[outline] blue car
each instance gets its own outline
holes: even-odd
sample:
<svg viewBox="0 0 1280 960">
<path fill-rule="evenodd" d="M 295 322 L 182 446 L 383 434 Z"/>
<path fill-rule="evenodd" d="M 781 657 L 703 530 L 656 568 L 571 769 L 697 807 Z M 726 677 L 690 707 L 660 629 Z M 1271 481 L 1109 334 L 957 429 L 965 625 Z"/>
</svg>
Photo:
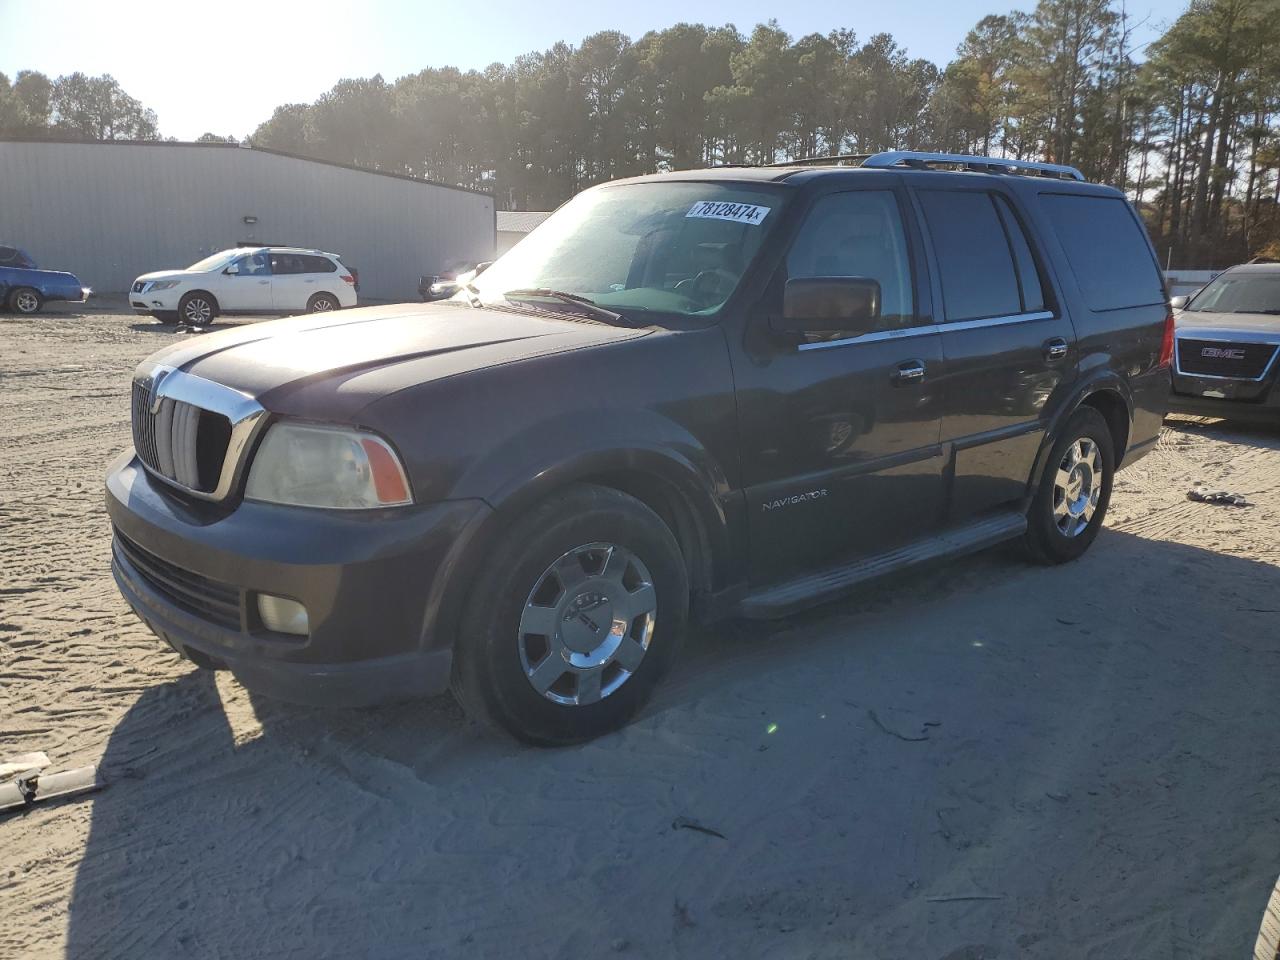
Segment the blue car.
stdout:
<svg viewBox="0 0 1280 960">
<path fill-rule="evenodd" d="M 12 312 L 29 315 L 38 312 L 46 301 L 56 300 L 80 302 L 87 298 L 89 291 L 82 286 L 78 278 L 71 273 L 39 269 L 31 257 L 18 248 L 0 243 L 0 302 Z"/>
</svg>

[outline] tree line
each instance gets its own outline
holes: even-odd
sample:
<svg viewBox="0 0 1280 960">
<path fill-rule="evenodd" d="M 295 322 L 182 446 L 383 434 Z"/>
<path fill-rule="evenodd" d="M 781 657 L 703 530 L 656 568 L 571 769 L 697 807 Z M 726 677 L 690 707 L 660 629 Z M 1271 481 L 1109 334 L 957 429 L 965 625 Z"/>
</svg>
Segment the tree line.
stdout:
<svg viewBox="0 0 1280 960">
<path fill-rule="evenodd" d="M 743 34 L 735 27 L 683 23 L 633 39 L 612 30 L 476 71 L 437 66 L 388 82 L 380 75 L 342 80 L 313 103 L 282 104 L 247 139 L 254 145 L 492 192 L 503 209 L 549 209 L 593 183 L 657 170 L 920 148 L 1074 164 L 1090 179 L 1126 189 L 1143 213 L 1163 262 L 1176 266 L 1222 266 L 1257 254 L 1280 255 L 1280 128 L 1280 0 L 1197 0 L 1154 42 L 1139 50 L 1134 37 L 1140 27 L 1119 0 L 1040 0 L 1031 11 L 984 17 L 968 32 L 945 68 L 911 56 L 887 33 L 861 40 L 848 28 L 793 38 L 772 21 Z M 0 135 L 136 139 L 158 138 L 154 116 L 108 77 L 65 76 L 53 80 L 26 70 L 11 83 L 0 73 Z M 233 140 L 209 132 L 201 140 Z"/>
</svg>

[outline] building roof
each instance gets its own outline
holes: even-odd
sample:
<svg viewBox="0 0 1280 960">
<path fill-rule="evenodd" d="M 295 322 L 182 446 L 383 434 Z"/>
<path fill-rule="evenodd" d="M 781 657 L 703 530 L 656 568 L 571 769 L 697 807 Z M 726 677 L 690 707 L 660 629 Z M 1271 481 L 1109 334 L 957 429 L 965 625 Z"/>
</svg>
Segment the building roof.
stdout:
<svg viewBox="0 0 1280 960">
<path fill-rule="evenodd" d="M 81 138 L 5 136 L 0 138 L 0 143 L 66 144 L 98 146 L 127 146 L 159 148 L 164 147 L 179 147 L 209 149 L 238 149 L 349 170 L 375 176 L 392 178 L 429 186 L 484 196 L 493 196 L 488 192 L 391 171 L 373 169 L 354 164 L 323 159 L 285 151 L 253 145 L 249 142 L 231 143 L 217 141 L 201 142 L 166 140 L 101 140 Z"/>
<path fill-rule="evenodd" d="M 496 211 L 496 231 L 503 232 L 529 233 L 550 215 L 550 211 Z"/>
</svg>

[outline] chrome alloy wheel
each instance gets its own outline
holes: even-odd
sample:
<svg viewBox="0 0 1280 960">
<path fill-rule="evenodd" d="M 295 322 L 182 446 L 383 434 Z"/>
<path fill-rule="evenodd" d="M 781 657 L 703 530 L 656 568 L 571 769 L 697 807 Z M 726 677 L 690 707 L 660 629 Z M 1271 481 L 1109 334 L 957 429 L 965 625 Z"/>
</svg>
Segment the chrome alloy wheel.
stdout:
<svg viewBox="0 0 1280 960">
<path fill-rule="evenodd" d="M 519 622 L 519 653 L 526 677 L 539 694 L 558 704 L 580 706 L 595 703 L 619 689 L 641 664 L 652 638 L 656 619 L 657 596 L 650 573 L 637 556 L 622 546 L 597 541 L 566 552 L 543 572 L 527 599 Z"/>
<path fill-rule="evenodd" d="M 1054 521 L 1059 531 L 1069 537 L 1078 536 L 1087 528 L 1097 508 L 1103 485 L 1103 467 L 1097 444 L 1089 437 L 1081 437 L 1068 447 L 1056 471 L 1053 494 L 1053 507 Z"/>
<path fill-rule="evenodd" d="M 321 312 L 328 312 L 336 309 L 336 304 L 332 299 L 326 296 L 322 296 L 315 299 L 312 306 L 312 312 L 318 313 Z"/>
<path fill-rule="evenodd" d="M 40 303 L 38 295 L 30 290 L 22 290 L 17 293 L 14 300 L 14 304 L 18 312 L 24 314 L 33 314 L 39 309 Z"/>
<path fill-rule="evenodd" d="M 208 324 L 212 317 L 212 306 L 209 301 L 201 297 L 194 297 L 187 301 L 183 310 L 183 320 L 192 325 L 199 326 Z"/>
</svg>

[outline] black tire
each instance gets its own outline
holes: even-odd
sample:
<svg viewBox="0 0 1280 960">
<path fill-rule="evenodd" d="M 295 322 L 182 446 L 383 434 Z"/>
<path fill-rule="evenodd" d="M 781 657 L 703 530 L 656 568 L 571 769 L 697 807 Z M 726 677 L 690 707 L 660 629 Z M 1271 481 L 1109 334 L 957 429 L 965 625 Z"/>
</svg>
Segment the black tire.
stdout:
<svg viewBox="0 0 1280 960">
<path fill-rule="evenodd" d="M 334 295 L 327 293 L 317 293 L 310 298 L 305 309 L 307 313 L 329 312 L 340 309 L 341 306 L 337 299 Z"/>
<path fill-rule="evenodd" d="M 689 588 L 686 568 L 673 533 L 652 510 L 628 495 L 603 487 L 575 485 L 548 498 L 515 521 L 488 555 L 485 565 L 473 581 L 456 642 L 452 682 L 454 693 L 470 716 L 505 730 L 520 740 L 540 745 L 561 745 L 586 741 L 623 726 L 645 702 L 677 656 L 687 625 Z M 616 688 L 589 704 L 559 704 L 534 688 L 525 666 L 529 642 L 540 642 L 521 631 L 522 619 L 536 587 L 544 585 L 552 565 L 578 550 L 599 544 L 617 545 L 646 567 L 656 600 L 650 641 L 638 665 Z M 619 677 L 616 663 L 601 668 L 601 675 Z M 562 666 L 564 680 L 580 683 L 573 670 Z M 557 635 L 562 633 L 560 610 L 552 606 Z M 572 591 L 561 590 L 562 603 L 572 606 Z M 613 605 L 601 618 L 612 623 Z M 555 657 L 548 642 L 545 658 Z"/>
<path fill-rule="evenodd" d="M 218 315 L 218 307 L 215 297 L 203 291 L 191 291 L 183 296 L 179 301 L 177 315 L 177 322 L 181 325 L 201 327 L 211 324 Z"/>
<path fill-rule="evenodd" d="M 1028 527 L 1024 542 L 1031 557 L 1042 564 L 1058 564 L 1074 560 L 1083 554 L 1096 538 L 1103 524 L 1111 495 L 1116 461 L 1114 442 L 1106 421 L 1099 412 L 1091 407 L 1081 407 L 1072 414 L 1046 460 L 1043 476 L 1028 511 Z M 1101 467 L 1101 481 L 1095 505 L 1086 522 L 1073 534 L 1061 529 L 1064 520 L 1071 529 L 1079 523 L 1079 519 L 1057 515 L 1054 511 L 1060 500 L 1058 472 L 1069 452 L 1078 441 L 1093 444 Z"/>
<path fill-rule="evenodd" d="M 8 307 L 12 312 L 23 315 L 33 315 L 39 312 L 43 305 L 43 298 L 39 292 L 31 287 L 17 287 L 10 291 L 7 300 Z"/>
</svg>

